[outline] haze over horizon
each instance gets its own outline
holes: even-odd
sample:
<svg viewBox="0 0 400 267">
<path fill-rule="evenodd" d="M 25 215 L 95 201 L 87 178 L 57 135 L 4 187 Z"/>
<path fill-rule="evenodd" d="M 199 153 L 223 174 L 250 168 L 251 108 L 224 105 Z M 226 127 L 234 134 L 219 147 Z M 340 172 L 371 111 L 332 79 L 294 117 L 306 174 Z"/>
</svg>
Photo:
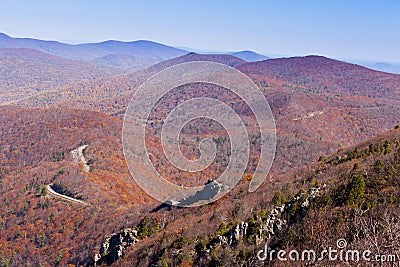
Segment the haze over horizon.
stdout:
<svg viewBox="0 0 400 267">
<path fill-rule="evenodd" d="M 302 55 L 315 54 L 336 58 L 345 58 L 395 62 L 400 62 L 400 54 L 397 50 L 400 46 L 399 19 L 400 2 L 390 0 L 382 2 L 357 0 L 350 2 L 342 0 L 328 3 L 313 0 L 307 1 L 285 1 L 285 3 L 266 1 L 241 2 L 237 1 L 200 2 L 168 1 L 133 2 L 123 1 L 119 4 L 103 1 L 56 1 L 43 0 L 32 2 L 19 0 L 3 3 L 0 13 L 0 31 L 13 37 L 25 37 L 50 40 L 73 44 L 98 42 L 108 40 L 132 41 L 137 40 L 149 40 L 165 44 L 209 51 L 233 51 L 250 50 L 264 54 Z"/>
</svg>

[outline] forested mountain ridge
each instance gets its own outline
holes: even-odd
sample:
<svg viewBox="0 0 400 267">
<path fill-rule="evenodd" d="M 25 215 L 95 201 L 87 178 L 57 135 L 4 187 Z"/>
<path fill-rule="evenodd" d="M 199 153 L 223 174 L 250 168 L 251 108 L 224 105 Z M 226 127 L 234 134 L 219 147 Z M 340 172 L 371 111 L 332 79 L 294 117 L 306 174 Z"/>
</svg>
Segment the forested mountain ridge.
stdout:
<svg viewBox="0 0 400 267">
<path fill-rule="evenodd" d="M 77 60 L 97 63 L 127 70 L 133 70 L 152 65 L 161 61 L 181 56 L 187 53 L 186 51 L 169 46 L 154 42 L 145 40 L 141 40 L 129 42 L 125 42 L 112 40 L 96 43 L 90 43 L 73 45 L 54 41 L 50 41 L 28 38 L 14 38 L 0 32 L 0 48 L 28 48 L 37 50 L 72 60 Z"/>
<path fill-rule="evenodd" d="M 52 90 L 56 90 L 71 84 L 86 80 L 92 80 L 103 77 L 116 75 L 122 73 L 122 71 L 114 68 L 87 62 L 66 59 L 33 49 L 23 48 L 4 48 L 0 50 L 0 103 L 18 100 L 40 93 Z"/>
</svg>

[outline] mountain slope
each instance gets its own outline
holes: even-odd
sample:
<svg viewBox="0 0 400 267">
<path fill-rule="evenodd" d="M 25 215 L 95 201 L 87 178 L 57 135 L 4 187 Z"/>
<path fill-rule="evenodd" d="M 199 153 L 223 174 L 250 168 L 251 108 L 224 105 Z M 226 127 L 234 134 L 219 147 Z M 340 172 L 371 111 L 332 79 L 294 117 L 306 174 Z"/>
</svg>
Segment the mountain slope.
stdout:
<svg viewBox="0 0 400 267">
<path fill-rule="evenodd" d="M 117 74 L 122 72 L 116 69 L 92 63 L 70 60 L 32 49 L 20 48 L 4 48 L 0 50 L 0 103 L 27 97 L 34 94 L 64 86 L 84 80 L 93 80 L 93 79 Z"/>
<path fill-rule="evenodd" d="M 67 109 L 25 109 L 3 106 L 0 111 L 2 117 L 0 121 L 0 194 L 1 198 L 0 209 L 1 216 L 0 231 L 1 262 L 9 262 L 10 266 L 22 266 L 28 263 L 35 266 L 54 266 L 58 256 L 60 266 L 81 264 L 93 260 L 92 251 L 96 245 L 102 241 L 103 236 L 119 230 L 128 222 L 134 223 L 138 218 L 138 214 L 152 208 L 155 202 L 136 186 L 129 173 L 123 157 L 121 142 L 121 134 L 122 121 L 96 112 Z M 62 189 L 63 194 L 84 201 L 87 205 L 74 204 L 55 197 L 46 190 L 48 184 L 53 184 Z M 86 172 L 83 165 L 75 161 L 71 152 L 84 144 L 88 146 L 82 151 L 90 167 L 90 171 Z"/>
<path fill-rule="evenodd" d="M 274 170 L 279 172 L 306 164 L 317 159 L 320 153 L 329 154 L 341 147 L 349 146 L 378 134 L 393 127 L 399 123 L 400 107 L 396 88 L 400 88 L 399 76 L 370 70 L 366 68 L 329 59 L 318 57 L 275 59 L 251 63 L 246 63 L 232 56 L 220 55 L 202 55 L 191 53 L 184 56 L 162 62 L 146 69 L 129 74 L 76 84 L 58 92 L 52 92 L 28 98 L 16 104 L 25 107 L 45 107 L 49 105 L 62 108 L 90 109 L 108 114 L 123 115 L 134 91 L 150 75 L 175 64 L 199 60 L 210 60 L 235 66 L 249 75 L 258 86 L 270 104 L 276 121 L 278 133 L 278 142 L 277 161 L 274 166 Z M 213 89 L 202 88 L 204 94 L 211 93 Z M 310 153 L 303 153 L 305 149 Z"/>
<path fill-rule="evenodd" d="M 400 75 L 385 73 L 368 69 L 368 68 L 335 60 L 320 56 L 308 56 L 306 57 L 301 57 L 274 59 L 265 61 L 245 64 L 239 67 L 240 70 L 249 75 L 256 75 L 271 79 L 278 79 L 293 83 L 299 87 L 306 87 L 302 85 L 307 85 L 306 89 L 315 93 L 330 93 L 346 95 L 353 95 L 364 96 L 372 98 L 389 98 L 400 99 Z"/>
<path fill-rule="evenodd" d="M 108 54 L 104 56 L 94 59 L 92 62 L 113 67 L 120 68 L 126 70 L 132 70 L 144 68 L 148 66 L 149 62 L 141 58 L 134 56 L 118 54 Z"/>
<path fill-rule="evenodd" d="M 334 213 L 325 216 L 325 209 L 310 212 L 306 209 L 299 209 L 291 215 L 290 224 L 284 225 L 279 235 L 272 237 L 282 246 L 301 248 L 316 241 L 285 243 L 292 230 L 301 229 L 305 233 L 313 226 L 316 235 L 328 245 L 330 241 L 345 237 L 357 244 L 364 244 L 365 240 L 352 240 L 344 229 L 356 222 L 351 216 L 351 204 L 331 204 L 323 202 L 327 195 L 336 201 L 343 201 L 338 197 L 341 190 L 351 190 L 353 176 L 360 174 L 365 175 L 364 201 L 357 202 L 358 207 L 371 207 L 368 215 L 383 211 L 398 215 L 398 185 L 400 170 L 400 128 L 330 156 L 321 157 L 320 161 L 299 170 L 271 176 L 261 188 L 254 193 L 247 193 L 248 181 L 244 180 L 229 194 L 214 204 L 190 209 L 169 208 L 156 203 L 137 187 L 130 177 L 123 158 L 120 141 L 121 120 L 94 112 L 63 109 L 22 109 L 14 107 L 0 107 L 2 118 L 0 122 L 0 177 L 0 190 L 3 200 L 0 204 L 0 210 L 3 215 L 0 230 L 0 241 L 3 259 L 15 265 L 29 262 L 36 265 L 54 262 L 61 250 L 61 264 L 91 263 L 106 236 L 132 226 L 137 226 L 139 241 L 124 253 L 124 258 L 116 262 L 116 266 L 149 266 L 153 264 L 182 264 L 189 261 L 196 266 L 210 265 L 213 261 L 219 266 L 226 266 L 253 260 L 252 253 L 239 252 L 245 248 L 250 251 L 261 249 L 267 235 L 261 235 L 257 240 L 258 226 L 265 223 L 266 213 L 276 205 L 290 201 L 300 188 L 315 187 L 325 183 L 329 186 L 321 191 L 320 198 L 315 198 L 311 207 L 326 207 Z M 45 188 L 50 183 L 59 184 L 76 198 L 82 198 L 89 206 L 72 205 L 47 195 Z M 83 172 L 83 166 L 74 162 L 70 151 L 84 144 L 89 146 L 83 151 L 90 164 L 91 172 Z M 329 231 L 318 227 L 317 222 L 325 226 L 333 217 L 346 216 L 348 224 L 331 226 Z M 226 245 L 218 236 L 230 238 L 238 225 L 239 233 L 232 245 Z M 240 222 L 247 222 L 248 228 L 245 235 Z M 310 217 L 316 212 L 323 212 L 317 217 Z M 296 219 L 301 215 L 305 223 Z M 283 195 L 275 194 L 280 189 Z M 352 203 L 345 199 L 343 203 Z M 339 207 L 342 213 L 337 213 Z"/>
<path fill-rule="evenodd" d="M 376 255 L 397 255 L 396 249 L 399 242 L 400 226 L 399 222 L 400 148 L 400 128 L 399 128 L 344 150 L 295 172 L 275 177 L 274 182 L 265 185 L 256 192 L 251 193 L 238 189 L 225 198 L 212 205 L 191 209 L 189 213 L 183 209 L 161 210 L 166 220 L 158 232 L 146 237 L 125 249 L 123 258 L 114 262 L 114 266 L 190 265 L 195 266 L 262 266 L 266 264 L 274 266 L 287 266 L 288 262 L 278 260 L 275 253 L 270 260 L 268 252 L 264 260 L 258 259 L 256 255 L 267 244 L 270 250 L 300 251 L 300 260 L 290 262 L 294 266 L 302 266 L 306 264 L 333 264 L 326 256 L 320 260 L 312 259 L 301 260 L 301 250 L 315 250 L 318 256 L 328 247 L 337 248 L 337 240 L 344 239 L 347 244 L 346 249 L 355 249 L 359 251 L 371 250 L 371 260 Z M 363 259 L 358 260 L 348 260 L 345 265 L 358 266 Z M 393 262 L 397 263 L 400 259 L 395 257 Z M 169 217 L 169 213 L 174 213 L 174 217 Z M 344 263 L 337 259 L 335 263 Z"/>
<path fill-rule="evenodd" d="M 53 92 L 37 95 L 14 103 L 19 106 L 30 107 L 45 107 L 49 105 L 56 107 L 85 109 L 89 109 L 109 114 L 123 113 L 128 104 L 135 89 L 149 77 L 155 73 L 174 65 L 187 62 L 198 61 L 211 61 L 232 66 L 237 66 L 247 62 L 230 55 L 203 55 L 194 53 L 190 53 L 183 56 L 161 62 L 145 69 L 130 73 L 98 80 L 91 81 L 87 81 L 69 86 L 57 92 Z"/>
<path fill-rule="evenodd" d="M 399 123 L 400 109 L 399 93 L 400 87 L 400 75 L 389 74 L 375 71 L 359 66 L 317 56 L 311 56 L 300 58 L 294 58 L 272 59 L 259 62 L 243 64 L 237 68 L 246 73 L 257 83 L 271 105 L 276 121 L 279 133 L 278 146 L 282 142 L 290 146 L 290 149 L 277 151 L 277 158 L 283 157 L 286 164 L 281 168 L 293 167 L 302 162 L 299 166 L 308 162 L 311 156 L 312 160 L 316 160 L 318 151 L 325 154 L 329 154 L 339 148 L 353 145 L 392 128 Z M 305 145 L 310 153 L 306 155 L 303 151 Z"/>
</svg>

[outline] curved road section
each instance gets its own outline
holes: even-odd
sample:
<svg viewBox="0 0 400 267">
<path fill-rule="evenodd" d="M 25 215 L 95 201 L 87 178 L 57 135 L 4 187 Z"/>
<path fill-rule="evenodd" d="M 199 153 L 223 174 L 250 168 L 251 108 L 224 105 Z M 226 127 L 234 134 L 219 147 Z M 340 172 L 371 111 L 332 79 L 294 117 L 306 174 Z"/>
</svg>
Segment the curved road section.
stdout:
<svg viewBox="0 0 400 267">
<path fill-rule="evenodd" d="M 88 163 L 83 154 L 83 150 L 87 147 L 87 145 L 83 145 L 71 151 L 72 156 L 75 162 L 79 163 L 80 162 L 83 164 L 85 173 L 90 171 L 90 169 Z M 47 188 L 47 192 L 51 195 L 55 197 L 69 202 L 78 204 L 83 205 L 87 205 L 87 203 L 83 201 L 58 193 L 52 188 L 53 184 L 49 184 L 46 188 Z"/>
<path fill-rule="evenodd" d="M 84 168 L 85 171 L 88 172 L 90 171 L 90 166 L 89 166 L 87 161 L 84 156 L 83 152 L 87 147 L 87 145 L 85 145 L 78 147 L 78 148 L 71 151 L 71 153 L 75 162 L 79 163 L 80 162 L 83 164 Z"/>
<path fill-rule="evenodd" d="M 47 184 L 47 192 L 51 195 L 58 198 L 62 199 L 69 202 L 78 204 L 83 205 L 87 205 L 87 203 L 83 201 L 70 197 L 60 194 L 53 190 L 52 185 L 53 187 L 53 184 L 49 184 L 48 186 Z"/>
</svg>

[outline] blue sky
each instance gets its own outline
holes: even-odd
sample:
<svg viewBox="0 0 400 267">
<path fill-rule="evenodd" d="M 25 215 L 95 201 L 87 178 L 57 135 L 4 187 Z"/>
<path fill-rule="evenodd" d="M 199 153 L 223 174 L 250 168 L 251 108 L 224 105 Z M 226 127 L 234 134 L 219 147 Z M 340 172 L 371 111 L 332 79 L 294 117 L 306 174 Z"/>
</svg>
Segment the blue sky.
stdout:
<svg viewBox="0 0 400 267">
<path fill-rule="evenodd" d="M 400 0 L 337 0 L 333 1 L 325 0 L 236 1 L 214 0 L 192 1 L 188 0 L 142 1 L 61 0 L 57 1 L 50 0 L 2 1 L 0 12 L 0 31 L 15 37 L 30 37 L 71 43 L 94 42 L 112 39 L 128 41 L 142 39 L 151 40 L 171 45 L 190 47 L 206 50 L 224 50 L 235 51 L 247 49 L 269 54 L 285 54 L 295 55 L 318 54 L 336 58 L 369 59 L 400 63 Z"/>
</svg>

